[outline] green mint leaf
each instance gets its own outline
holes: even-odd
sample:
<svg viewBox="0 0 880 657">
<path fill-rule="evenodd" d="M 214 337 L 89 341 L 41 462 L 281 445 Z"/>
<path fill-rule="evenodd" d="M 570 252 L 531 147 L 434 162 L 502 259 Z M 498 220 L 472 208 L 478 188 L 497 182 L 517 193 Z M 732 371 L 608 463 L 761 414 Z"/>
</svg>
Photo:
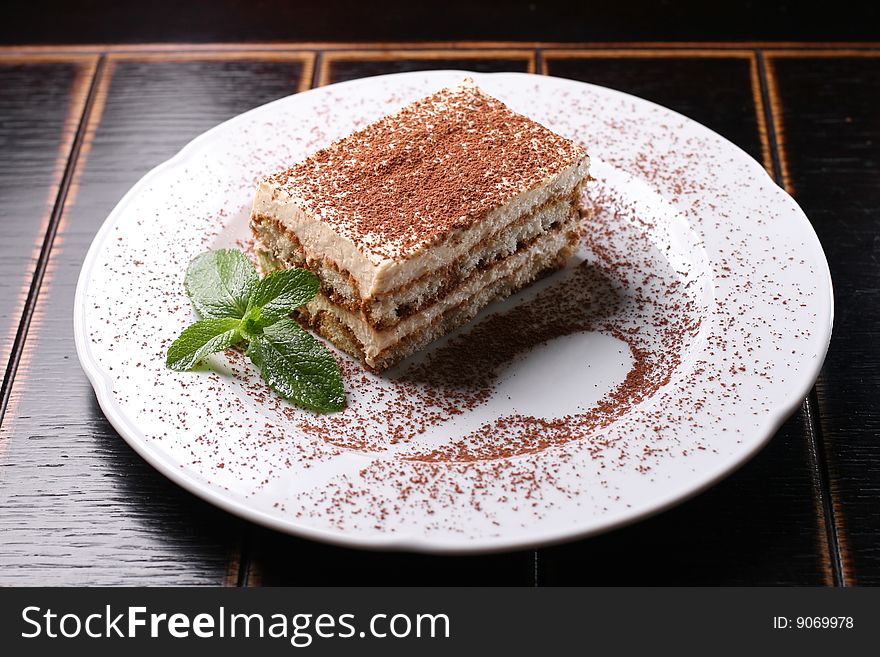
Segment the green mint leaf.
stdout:
<svg viewBox="0 0 880 657">
<path fill-rule="evenodd" d="M 279 394 L 298 406 L 321 412 L 339 411 L 345 406 L 345 394 L 338 365 L 331 353 L 311 335 L 303 330 L 296 322 L 288 318 L 283 318 L 264 328 L 263 333 L 252 337 L 246 354 L 259 369 L 267 383 Z"/>
<path fill-rule="evenodd" d="M 206 252 L 193 259 L 186 272 L 185 289 L 201 319 L 185 330 L 171 346 L 167 355 L 167 367 L 180 371 L 190 369 L 207 356 L 246 340 L 249 344 L 247 354 L 273 389 L 292 403 L 308 409 L 325 412 L 341 410 L 345 405 L 345 394 L 339 367 L 333 356 L 324 346 L 289 317 L 292 312 L 312 299 L 320 288 L 320 280 L 313 274 L 303 269 L 286 269 L 275 271 L 260 279 L 250 259 L 242 252 L 231 249 Z M 273 268 L 281 265 L 272 262 Z"/>
<path fill-rule="evenodd" d="M 248 308 L 248 301 L 259 280 L 256 270 L 248 257 L 240 251 L 232 249 L 221 249 L 201 254 L 192 260 L 186 272 L 185 283 L 186 292 L 201 318 L 242 318 Z"/>
<path fill-rule="evenodd" d="M 304 269 L 295 268 L 271 272 L 258 282 L 251 295 L 248 310 L 248 315 L 258 311 L 259 323 L 264 326 L 270 325 L 280 319 L 288 316 L 297 308 L 311 300 L 318 291 L 320 284 L 319 279 L 312 273 Z"/>
<path fill-rule="evenodd" d="M 190 369 L 208 355 L 225 349 L 234 345 L 241 340 L 241 335 L 239 330 L 240 320 L 233 318 L 207 318 L 198 321 L 187 328 L 174 342 L 169 349 L 166 362 L 168 367 L 177 371 L 182 371 Z"/>
</svg>

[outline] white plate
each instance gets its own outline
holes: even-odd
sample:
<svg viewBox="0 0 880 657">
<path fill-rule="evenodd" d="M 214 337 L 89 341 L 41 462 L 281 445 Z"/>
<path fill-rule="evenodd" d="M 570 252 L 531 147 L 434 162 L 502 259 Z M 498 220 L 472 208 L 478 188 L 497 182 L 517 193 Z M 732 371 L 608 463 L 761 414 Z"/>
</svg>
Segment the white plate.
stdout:
<svg viewBox="0 0 880 657">
<path fill-rule="evenodd" d="M 206 132 L 135 185 L 112 212 L 94 240 L 81 272 L 74 308 L 78 355 L 108 419 L 134 449 L 171 480 L 224 509 L 269 527 L 315 539 L 368 548 L 461 552 L 518 548 L 594 534 L 665 509 L 716 482 L 760 449 L 805 395 L 820 369 L 830 338 L 833 302 L 828 267 L 816 236 L 804 214 L 752 158 L 717 134 L 678 114 L 627 94 L 573 81 L 522 74 L 472 74 L 481 87 L 551 129 L 584 143 L 592 157 L 594 182 L 587 193 L 595 208 L 583 247 L 568 268 L 483 313 L 476 321 L 385 377 L 375 377 L 341 354 L 350 408 L 337 416 L 315 416 L 278 401 L 240 354 L 218 354 L 200 371 L 176 374 L 163 366 L 167 346 L 195 317 L 181 285 L 189 258 L 204 250 L 248 241 L 247 217 L 257 177 L 284 167 L 373 119 L 464 77 L 463 72 L 437 71 L 383 76 L 339 84 L 288 97 L 255 109 Z"/>
</svg>

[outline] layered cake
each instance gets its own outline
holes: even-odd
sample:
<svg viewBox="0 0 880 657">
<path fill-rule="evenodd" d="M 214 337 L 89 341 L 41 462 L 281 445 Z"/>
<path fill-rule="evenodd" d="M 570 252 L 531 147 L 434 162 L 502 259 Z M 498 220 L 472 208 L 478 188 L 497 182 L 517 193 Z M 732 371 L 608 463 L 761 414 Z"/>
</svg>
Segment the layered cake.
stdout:
<svg viewBox="0 0 880 657">
<path fill-rule="evenodd" d="M 316 152 L 306 160 L 260 181 L 250 221 L 263 269 L 305 267 L 321 278 L 321 292 L 298 311 L 300 320 L 375 371 L 385 369 L 471 319 L 492 300 L 502 298 L 533 282 L 543 272 L 561 267 L 578 241 L 582 189 L 588 177 L 589 158 L 582 148 L 485 94 L 470 79 L 415 102 Z"/>
</svg>

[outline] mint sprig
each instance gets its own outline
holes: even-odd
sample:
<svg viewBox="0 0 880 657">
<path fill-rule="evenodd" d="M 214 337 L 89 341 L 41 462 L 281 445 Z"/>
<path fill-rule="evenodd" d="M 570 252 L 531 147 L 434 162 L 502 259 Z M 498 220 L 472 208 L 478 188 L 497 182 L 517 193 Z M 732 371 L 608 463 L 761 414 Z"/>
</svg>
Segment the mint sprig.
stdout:
<svg viewBox="0 0 880 657">
<path fill-rule="evenodd" d="M 286 269 L 270 273 L 261 279 L 249 258 L 240 251 L 229 249 L 205 252 L 192 260 L 186 273 L 185 290 L 201 319 L 185 329 L 169 348 L 166 365 L 176 371 L 188 371 L 210 354 L 247 342 L 246 354 L 257 367 L 270 387 L 287 400 L 306 409 L 322 412 L 339 411 L 345 406 L 345 395 L 339 368 L 332 354 L 318 341 L 290 318 L 292 312 L 312 299 L 319 289 L 319 279 L 305 269 Z"/>
</svg>

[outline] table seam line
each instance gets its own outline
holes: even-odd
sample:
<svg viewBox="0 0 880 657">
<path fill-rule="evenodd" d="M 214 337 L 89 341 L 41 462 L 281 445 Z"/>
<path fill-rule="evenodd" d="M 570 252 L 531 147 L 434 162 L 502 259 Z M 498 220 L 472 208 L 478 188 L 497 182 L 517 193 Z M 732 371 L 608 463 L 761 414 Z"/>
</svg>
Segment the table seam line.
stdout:
<svg viewBox="0 0 880 657">
<path fill-rule="evenodd" d="M 810 401 L 810 396 L 815 395 L 815 383 L 801 405 L 806 429 L 807 445 L 814 491 L 819 501 L 821 516 L 817 519 L 822 527 L 818 527 L 823 536 L 828 552 L 833 586 L 848 586 L 844 572 L 837 520 L 834 508 L 823 438 L 818 431 L 820 426 L 817 413 Z M 778 100 L 775 96 L 775 87 L 771 89 L 771 75 L 762 49 L 756 49 L 764 108 L 774 170 L 773 175 L 775 182 L 788 192 L 793 193 L 792 186 L 789 181 L 789 175 L 782 136 L 779 132 L 782 118 L 778 110 Z"/>
<path fill-rule="evenodd" d="M 43 240 L 22 310 L 15 336 L 10 351 L 2 383 L 0 387 L 0 427 L 4 422 L 14 382 L 22 356 L 48 264 L 68 195 L 71 189 L 77 162 L 82 148 L 88 123 L 95 101 L 98 84 L 105 64 L 105 56 L 102 52 L 98 57 L 92 72 L 87 94 L 61 178 L 49 218 Z"/>
</svg>

